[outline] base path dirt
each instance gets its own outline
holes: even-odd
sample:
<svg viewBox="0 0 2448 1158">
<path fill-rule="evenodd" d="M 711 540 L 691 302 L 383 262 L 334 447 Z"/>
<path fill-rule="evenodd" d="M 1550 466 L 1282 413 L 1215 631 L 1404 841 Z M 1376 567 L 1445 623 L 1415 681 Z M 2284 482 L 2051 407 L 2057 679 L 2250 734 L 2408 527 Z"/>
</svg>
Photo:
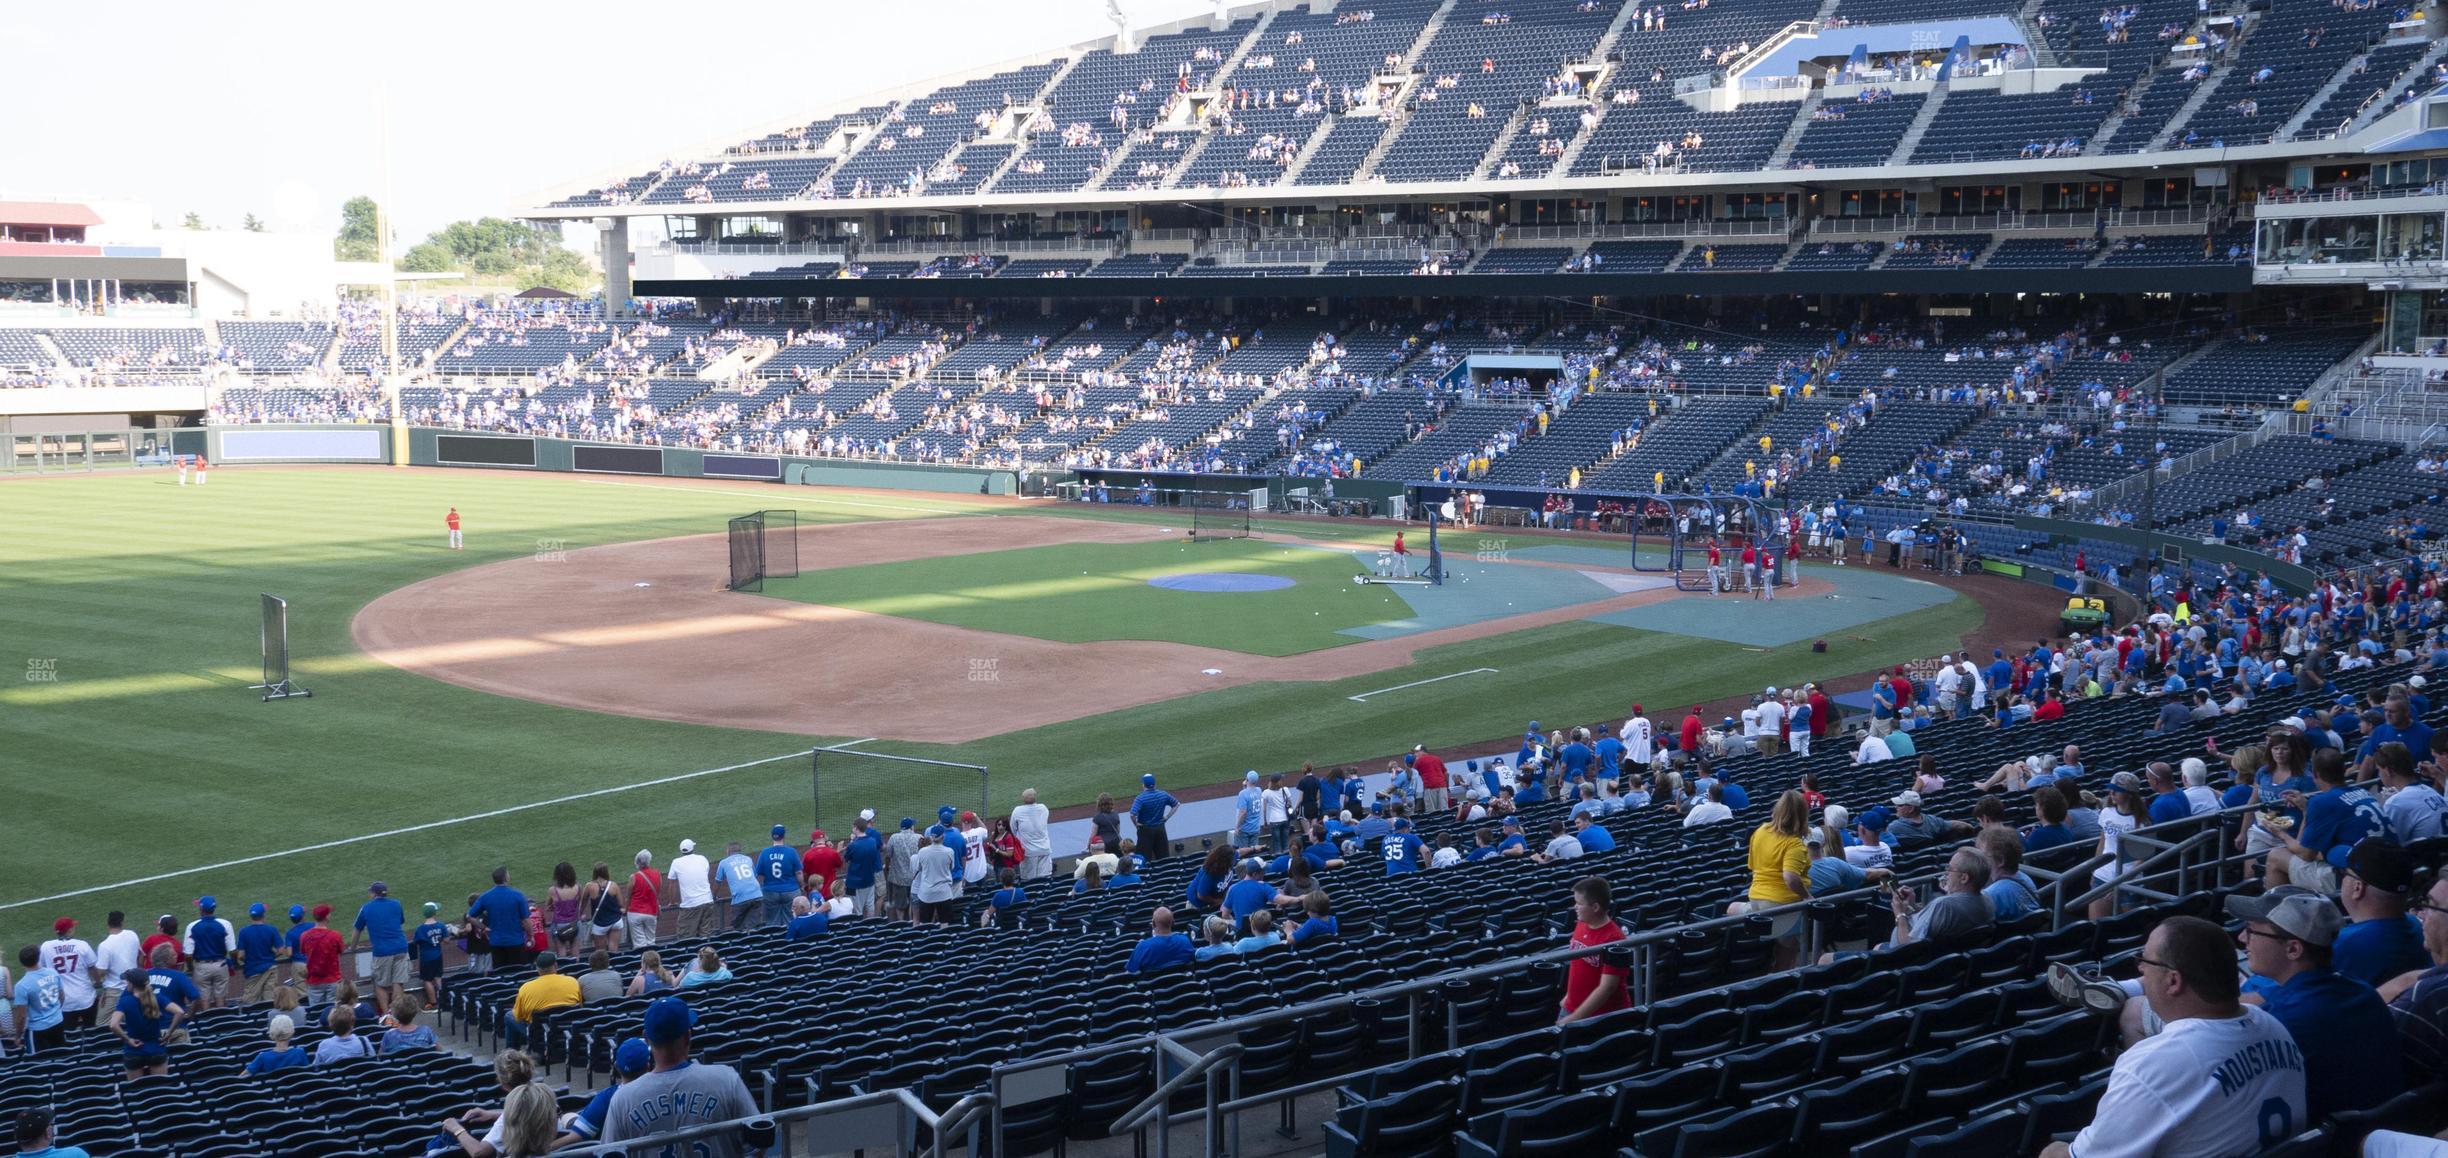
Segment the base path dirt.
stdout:
<svg viewBox="0 0 2448 1158">
<path fill-rule="evenodd" d="M 584 548 L 555 561 L 521 559 L 465 569 L 398 589 L 368 603 L 351 624 L 356 644 L 375 659 L 440 680 L 500 695 L 610 713 L 784 733 L 958 743 L 1250 682 L 1335 680 L 1404 666 L 1422 649 L 1657 603 L 1679 595 L 1671 587 L 1280 658 L 1158 641 L 1061 642 L 724 591 L 728 557 L 723 534 Z M 1146 542 L 1164 532 L 1146 526 L 1026 514 L 800 527 L 802 571 L 1059 544 Z M 1793 597 L 1825 593 L 1825 582 L 1806 579 Z"/>
</svg>

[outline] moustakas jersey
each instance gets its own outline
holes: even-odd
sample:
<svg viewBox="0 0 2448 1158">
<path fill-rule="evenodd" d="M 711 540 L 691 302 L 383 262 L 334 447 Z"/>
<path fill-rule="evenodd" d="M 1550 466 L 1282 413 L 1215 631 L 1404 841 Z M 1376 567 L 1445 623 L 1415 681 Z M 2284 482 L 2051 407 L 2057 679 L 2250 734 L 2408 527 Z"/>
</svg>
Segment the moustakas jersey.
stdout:
<svg viewBox="0 0 2448 1158">
<path fill-rule="evenodd" d="M 2245 1005 L 2241 1017 L 2181 1019 L 2119 1056 L 2093 1121 L 2071 1144 L 2075 1158 L 2217 1158 L 2258 1152 L 2308 1128 L 2303 1057 L 2285 1027 L 2258 1006 Z"/>
<path fill-rule="evenodd" d="M 614 1093 L 603 1127 L 604 1142 L 623 1142 L 726 1121 L 747 1119 L 759 1112 L 745 1084 L 730 1066 L 691 1063 L 652 1072 L 621 1084 Z M 735 1137 L 718 1133 L 661 1149 L 650 1146 L 631 1148 L 642 1155 L 668 1153 L 695 1158 L 740 1158 L 742 1149 Z"/>
<path fill-rule="evenodd" d="M 62 994 L 62 1008 L 72 1012 L 92 1007 L 96 998 L 95 987 L 89 971 L 96 965 L 94 951 L 85 941 L 73 938 L 62 938 L 45 942 L 39 949 L 41 963 L 57 973 Z"/>
<path fill-rule="evenodd" d="M 963 850 L 962 871 L 963 880 L 968 883 L 983 882 L 987 877 L 989 865 L 986 848 L 989 833 L 982 826 L 960 830 L 967 847 Z"/>
<path fill-rule="evenodd" d="M 1383 845 L 1387 876 L 1421 872 L 1424 845 L 1420 838 L 1410 833 L 1391 833 L 1384 838 Z"/>
</svg>

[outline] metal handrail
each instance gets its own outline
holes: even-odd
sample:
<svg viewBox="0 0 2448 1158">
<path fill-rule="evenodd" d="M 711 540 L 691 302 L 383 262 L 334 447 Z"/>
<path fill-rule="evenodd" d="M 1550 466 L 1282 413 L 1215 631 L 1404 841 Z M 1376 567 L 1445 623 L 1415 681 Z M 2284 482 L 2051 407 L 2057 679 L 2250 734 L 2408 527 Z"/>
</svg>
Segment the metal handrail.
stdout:
<svg viewBox="0 0 2448 1158">
<path fill-rule="evenodd" d="M 1235 1062 L 1246 1053 L 1246 1047 L 1237 1041 L 1226 1043 L 1205 1054 L 1199 1054 L 1165 1036 L 1157 1035 L 1154 1042 L 1160 1050 L 1188 1063 L 1180 1072 L 1163 1082 L 1146 1098 L 1123 1113 L 1108 1133 L 1110 1137 L 1135 1132 L 1145 1126 L 1149 1119 L 1162 1113 L 1173 1094 L 1191 1082 L 1201 1080 L 1217 1066 Z"/>
<path fill-rule="evenodd" d="M 915 1153 L 913 1126 L 930 1129 L 934 1135 L 926 1153 L 938 1158 L 948 1153 L 947 1137 L 965 1131 L 974 1134 L 978 1117 L 993 1110 L 996 1100 L 990 1093 L 978 1092 L 963 1096 L 939 1116 L 906 1087 L 896 1087 L 788 1110 L 703 1125 L 624 1142 L 599 1142 L 556 1152 L 581 1158 L 617 1158 L 649 1148 L 657 1150 L 693 1139 L 731 1136 L 748 1129 L 773 1134 L 772 1154 L 793 1154 L 792 1128 L 799 1124 L 871 1108 L 888 1107 L 898 1110 L 902 1120 L 899 1145 L 904 1153 Z M 966 1144 L 967 1152 L 977 1153 L 974 1136 Z M 831 1152 L 834 1147 L 814 1152 Z"/>
</svg>

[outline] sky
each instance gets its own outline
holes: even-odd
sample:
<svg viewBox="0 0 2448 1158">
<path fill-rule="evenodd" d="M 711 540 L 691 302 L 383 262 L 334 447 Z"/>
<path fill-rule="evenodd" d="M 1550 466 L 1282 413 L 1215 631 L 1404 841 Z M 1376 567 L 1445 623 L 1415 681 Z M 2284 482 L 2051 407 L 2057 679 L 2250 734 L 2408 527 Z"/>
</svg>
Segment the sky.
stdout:
<svg viewBox="0 0 2448 1158">
<path fill-rule="evenodd" d="M 805 120 L 874 90 L 1053 50 L 1113 33 L 1105 0 L 942 0 L 644 3 L 614 0 L 571 6 L 536 3 L 179 3 L 133 0 L 103 6 L 27 5 L 9 13 L 6 58 L 14 111 L 0 159 L 0 199 L 141 200 L 170 228 L 194 210 L 212 227 L 235 228 L 249 212 L 280 229 L 336 232 L 341 202 L 359 193 L 381 196 L 383 90 L 391 99 L 391 210 L 402 249 L 454 220 L 509 213 L 535 195 L 569 183 L 639 172 L 701 146 L 745 140 L 785 119 Z M 1118 0 L 1137 28 L 1207 14 L 1207 0 Z"/>
</svg>

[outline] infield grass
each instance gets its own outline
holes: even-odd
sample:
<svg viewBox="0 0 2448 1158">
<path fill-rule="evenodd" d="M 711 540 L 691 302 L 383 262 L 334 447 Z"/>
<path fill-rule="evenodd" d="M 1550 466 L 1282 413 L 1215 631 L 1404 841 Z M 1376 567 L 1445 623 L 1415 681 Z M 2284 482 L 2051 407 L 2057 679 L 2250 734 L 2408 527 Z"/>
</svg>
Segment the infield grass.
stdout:
<svg viewBox="0 0 2448 1158">
<path fill-rule="evenodd" d="M 434 470 L 253 468 L 215 471 L 208 487 L 180 489 L 162 472 L 0 481 L 0 946 L 38 940 L 55 916 L 76 915 L 97 936 L 103 911 L 123 908 L 139 925 L 211 891 L 235 914 L 246 904 L 327 901 L 352 914 L 367 881 L 384 878 L 403 901 L 459 903 L 503 863 L 517 884 L 539 893 L 554 861 L 623 863 L 641 847 L 667 860 L 680 838 L 761 845 L 767 825 L 808 816 L 808 779 L 800 761 L 580 799 L 203 873 L 185 870 L 730 765 L 853 737 L 801 737 L 624 718 L 487 695 L 388 668 L 355 651 L 348 622 L 374 596 L 446 571 L 556 549 L 718 531 L 727 517 L 761 506 L 796 506 L 808 523 L 1011 510 L 962 498 Z M 1980 618 L 1963 600 L 1850 629 L 1841 653 L 1765 649 L 1579 621 L 1431 649 L 1410 666 L 1332 683 L 1242 686 L 959 745 L 870 744 L 869 749 L 991 765 L 998 807 L 1031 786 L 1056 807 L 1127 789 L 1149 770 L 1177 786 L 1221 782 L 1245 768 L 1353 760 L 1407 748 L 1517 734 L 1523 723 L 1618 718 L 1632 700 L 1670 705 L 1945 651 Z M 255 696 L 258 592 L 291 599 L 295 676 L 315 698 L 265 704 Z M 1346 697 L 1479 666 L 1501 670 L 1352 702 Z M 444 551 L 442 514 L 455 504 L 467 521 L 468 551 Z M 169 878 L 50 902 L 29 900 L 159 874 Z M 1329 537 L 1325 525 L 1296 524 L 1304 536 Z"/>
<path fill-rule="evenodd" d="M 771 596 L 1069 643 L 1117 640 L 1168 641 L 1267 656 L 1282 656 L 1359 642 L 1340 630 L 1410 617 L 1412 609 L 1391 587 L 1354 585 L 1355 561 L 1348 553 L 1246 540 L 1190 542 L 1169 538 L 1144 543 L 1055 545 L 804 572 L 795 579 L 767 580 L 762 591 Z M 1293 585 L 1265 591 L 1201 592 L 1151 586 L 1150 579 L 1185 574 L 1269 575 L 1291 580 Z"/>
</svg>

